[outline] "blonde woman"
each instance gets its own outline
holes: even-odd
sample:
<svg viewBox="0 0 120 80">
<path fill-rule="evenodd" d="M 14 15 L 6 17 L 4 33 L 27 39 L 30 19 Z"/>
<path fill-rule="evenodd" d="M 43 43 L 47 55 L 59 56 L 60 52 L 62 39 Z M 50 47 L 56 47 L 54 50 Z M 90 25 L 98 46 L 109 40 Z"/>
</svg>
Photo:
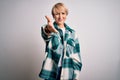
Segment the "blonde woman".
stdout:
<svg viewBox="0 0 120 80">
<path fill-rule="evenodd" d="M 45 58 L 43 62 L 42 68 L 40 72 L 39 77 L 40 77 L 46 80 L 78 80 L 79 78 L 79 76 L 82 66 L 80 51 L 80 45 L 77 37 L 76 34 L 75 30 L 74 30 L 69 26 L 65 23 L 67 15 L 68 15 L 68 10 L 64 4 L 62 3 L 57 3 L 53 6 L 52 11 L 52 15 L 54 19 L 54 22 L 52 22 L 50 18 L 47 16 L 45 16 L 47 20 L 47 24 L 41 27 L 41 34 L 43 39 L 44 39 L 46 47 L 45 50 Z"/>
</svg>

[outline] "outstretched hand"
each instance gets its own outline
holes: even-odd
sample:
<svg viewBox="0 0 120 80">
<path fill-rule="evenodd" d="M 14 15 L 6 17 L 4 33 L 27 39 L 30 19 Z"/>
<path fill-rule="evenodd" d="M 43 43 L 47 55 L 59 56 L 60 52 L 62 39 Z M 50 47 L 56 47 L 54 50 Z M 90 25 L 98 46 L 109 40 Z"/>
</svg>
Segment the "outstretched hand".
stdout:
<svg viewBox="0 0 120 80">
<path fill-rule="evenodd" d="M 45 17 L 47 20 L 47 27 L 45 28 L 47 28 L 49 32 L 55 32 L 56 34 L 57 31 L 54 27 L 54 26 L 50 18 L 51 17 L 46 16 Z"/>
</svg>

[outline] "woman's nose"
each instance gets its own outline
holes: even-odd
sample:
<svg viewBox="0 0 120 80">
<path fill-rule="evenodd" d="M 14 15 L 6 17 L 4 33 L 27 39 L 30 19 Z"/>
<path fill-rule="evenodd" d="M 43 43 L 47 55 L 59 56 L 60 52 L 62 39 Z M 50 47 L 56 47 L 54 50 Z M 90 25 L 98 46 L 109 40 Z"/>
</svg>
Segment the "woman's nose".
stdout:
<svg viewBox="0 0 120 80">
<path fill-rule="evenodd" d="M 59 18 L 61 19 L 62 18 L 62 14 L 59 14 Z"/>
</svg>

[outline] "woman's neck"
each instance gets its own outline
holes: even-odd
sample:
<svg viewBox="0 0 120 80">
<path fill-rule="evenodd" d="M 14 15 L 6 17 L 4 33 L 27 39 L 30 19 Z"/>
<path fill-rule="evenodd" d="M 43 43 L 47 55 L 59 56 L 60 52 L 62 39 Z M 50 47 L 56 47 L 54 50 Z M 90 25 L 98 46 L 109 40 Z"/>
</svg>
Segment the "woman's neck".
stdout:
<svg viewBox="0 0 120 80">
<path fill-rule="evenodd" d="M 57 25 L 61 28 L 64 28 L 65 27 L 64 24 Z"/>
</svg>

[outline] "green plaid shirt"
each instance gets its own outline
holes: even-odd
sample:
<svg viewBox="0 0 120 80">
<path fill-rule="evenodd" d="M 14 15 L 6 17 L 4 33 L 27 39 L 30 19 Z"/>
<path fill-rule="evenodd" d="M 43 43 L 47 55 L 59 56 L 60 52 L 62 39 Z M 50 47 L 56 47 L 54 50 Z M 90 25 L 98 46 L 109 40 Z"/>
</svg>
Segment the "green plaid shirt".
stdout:
<svg viewBox="0 0 120 80">
<path fill-rule="evenodd" d="M 40 72 L 39 77 L 43 78 L 44 79 L 52 80 L 56 80 L 58 67 L 59 60 L 61 56 L 62 55 L 63 55 L 62 58 L 62 67 L 60 80 L 72 80 L 76 79 L 78 80 L 79 78 L 79 76 L 82 66 L 81 58 L 80 53 L 80 45 L 77 37 L 75 31 L 68 26 L 69 25 L 64 24 L 65 26 L 65 34 L 63 37 L 63 33 L 62 31 L 54 21 L 54 27 L 57 29 L 58 33 L 51 33 L 51 35 L 49 36 L 46 34 L 43 27 L 41 29 L 41 34 L 46 44 L 45 54 L 45 58 L 43 62 L 42 68 Z"/>
</svg>

